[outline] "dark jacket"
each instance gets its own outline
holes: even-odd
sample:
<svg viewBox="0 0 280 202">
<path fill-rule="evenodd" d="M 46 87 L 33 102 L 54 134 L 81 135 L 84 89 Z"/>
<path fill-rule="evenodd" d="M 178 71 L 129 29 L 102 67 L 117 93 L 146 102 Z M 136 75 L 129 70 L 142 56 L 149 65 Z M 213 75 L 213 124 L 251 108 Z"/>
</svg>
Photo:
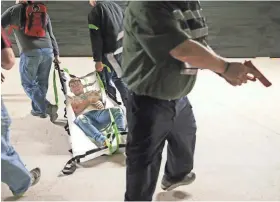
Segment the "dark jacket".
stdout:
<svg viewBox="0 0 280 202">
<path fill-rule="evenodd" d="M 107 53 L 112 53 L 122 46 L 122 37 L 118 37 L 123 30 L 123 23 L 124 13 L 122 8 L 117 4 L 113 2 L 107 1 L 98 1 L 95 7 L 91 11 L 88 15 L 88 20 L 90 35 L 91 43 L 93 54 L 94 61 L 98 62 L 102 61 L 102 56 Z"/>
</svg>

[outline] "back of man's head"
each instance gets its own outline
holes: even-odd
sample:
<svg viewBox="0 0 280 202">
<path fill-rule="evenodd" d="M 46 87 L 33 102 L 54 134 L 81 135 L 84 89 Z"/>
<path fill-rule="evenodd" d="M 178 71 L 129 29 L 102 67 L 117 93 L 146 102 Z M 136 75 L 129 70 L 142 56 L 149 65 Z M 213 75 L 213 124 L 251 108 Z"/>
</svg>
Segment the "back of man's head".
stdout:
<svg viewBox="0 0 280 202">
<path fill-rule="evenodd" d="M 93 7 L 96 5 L 97 1 L 98 0 L 89 0 L 89 4 Z"/>
</svg>

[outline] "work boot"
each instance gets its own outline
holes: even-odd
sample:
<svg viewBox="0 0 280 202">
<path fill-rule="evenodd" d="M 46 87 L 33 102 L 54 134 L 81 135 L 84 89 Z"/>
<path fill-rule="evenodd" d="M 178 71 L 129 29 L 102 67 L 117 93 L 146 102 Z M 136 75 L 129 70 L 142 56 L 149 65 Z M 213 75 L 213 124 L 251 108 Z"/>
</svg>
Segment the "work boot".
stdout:
<svg viewBox="0 0 280 202">
<path fill-rule="evenodd" d="M 47 114 L 43 114 L 35 112 L 36 111 L 31 110 L 31 115 L 36 116 L 42 118 L 47 118 Z"/>
<path fill-rule="evenodd" d="M 58 118 L 58 113 L 57 115 L 58 107 L 59 106 L 55 105 L 49 104 L 47 107 L 46 113 L 50 116 L 50 121 L 53 122 Z"/>
<path fill-rule="evenodd" d="M 41 176 L 41 172 L 40 168 L 36 167 L 38 168 L 35 168 L 30 171 L 31 177 L 31 186 L 32 186 L 36 185 L 39 181 Z"/>
<path fill-rule="evenodd" d="M 180 186 L 187 185 L 191 184 L 195 179 L 196 177 L 195 173 L 191 172 L 185 176 L 182 180 L 178 181 L 171 181 L 167 180 L 165 175 L 163 176 L 161 184 L 161 188 L 166 191 L 170 191 Z"/>
</svg>

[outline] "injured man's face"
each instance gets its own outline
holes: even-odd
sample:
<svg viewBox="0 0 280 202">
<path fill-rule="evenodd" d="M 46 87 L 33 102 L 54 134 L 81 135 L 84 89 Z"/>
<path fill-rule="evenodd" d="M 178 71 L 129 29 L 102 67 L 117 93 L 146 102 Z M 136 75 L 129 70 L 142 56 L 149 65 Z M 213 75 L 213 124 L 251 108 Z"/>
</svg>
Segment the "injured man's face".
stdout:
<svg viewBox="0 0 280 202">
<path fill-rule="evenodd" d="M 78 96 L 84 93 L 84 89 L 83 85 L 80 80 L 72 80 L 69 82 L 69 86 L 72 93 L 76 96 Z"/>
</svg>

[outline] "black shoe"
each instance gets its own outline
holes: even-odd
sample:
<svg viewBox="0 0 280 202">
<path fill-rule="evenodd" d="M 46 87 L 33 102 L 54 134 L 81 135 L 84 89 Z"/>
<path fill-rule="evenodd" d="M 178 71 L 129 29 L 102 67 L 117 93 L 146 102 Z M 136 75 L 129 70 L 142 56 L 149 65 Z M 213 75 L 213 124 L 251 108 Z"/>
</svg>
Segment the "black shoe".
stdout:
<svg viewBox="0 0 280 202">
<path fill-rule="evenodd" d="M 47 114 L 45 114 L 37 113 L 32 110 L 31 111 L 31 115 L 36 116 L 42 118 L 47 118 Z"/>
<path fill-rule="evenodd" d="M 56 121 L 56 120 L 58 117 L 57 110 L 58 112 L 58 106 L 56 105 L 49 104 L 46 111 L 47 113 L 50 117 L 50 121 L 52 122 Z"/>
<path fill-rule="evenodd" d="M 170 191 L 180 186 L 187 185 L 191 184 L 196 178 L 196 177 L 195 173 L 191 172 L 185 176 L 182 180 L 174 182 L 168 181 L 165 176 L 163 176 L 161 184 L 161 187 L 163 190 Z"/>
</svg>

